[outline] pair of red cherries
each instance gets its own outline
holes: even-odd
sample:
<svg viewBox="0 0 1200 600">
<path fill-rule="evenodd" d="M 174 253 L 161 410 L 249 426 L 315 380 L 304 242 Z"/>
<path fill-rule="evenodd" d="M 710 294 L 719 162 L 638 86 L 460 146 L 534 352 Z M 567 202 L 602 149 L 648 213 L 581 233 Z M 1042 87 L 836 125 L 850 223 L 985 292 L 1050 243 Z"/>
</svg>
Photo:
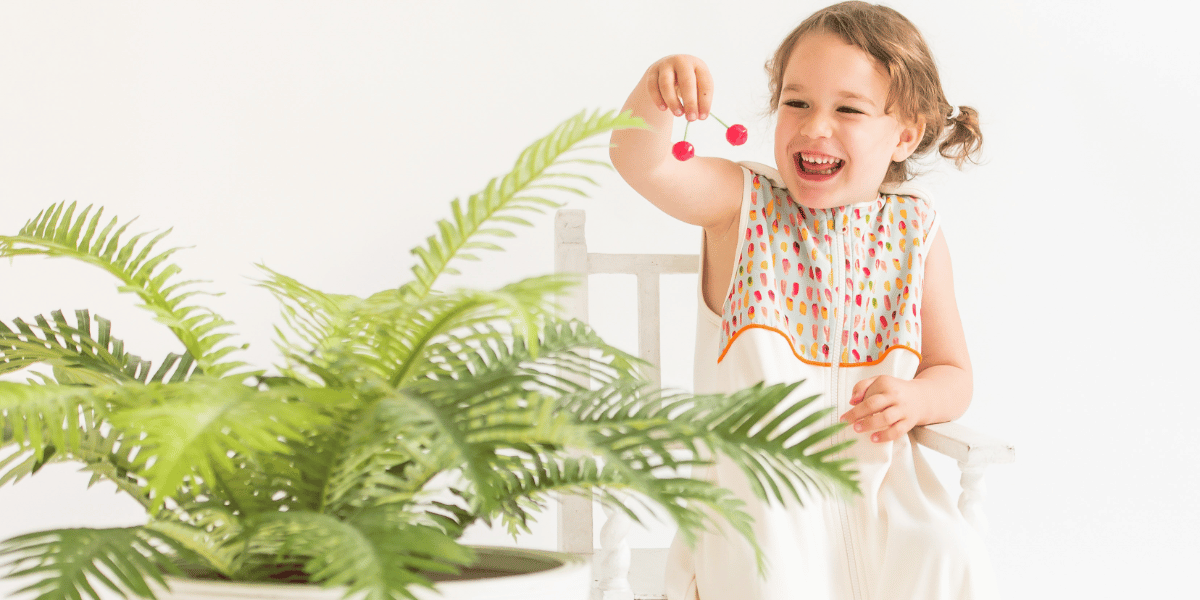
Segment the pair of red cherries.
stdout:
<svg viewBox="0 0 1200 600">
<path fill-rule="evenodd" d="M 732 145 L 739 146 L 745 143 L 748 138 L 748 132 L 746 126 L 739 124 L 735 124 L 731 126 L 727 125 L 717 117 L 710 113 L 721 125 L 726 127 L 726 139 Z M 690 120 L 685 126 L 684 139 L 673 145 L 672 149 L 672 153 L 675 158 L 680 161 L 685 161 L 695 156 L 694 148 L 692 144 L 686 141 L 687 129 L 690 125 Z"/>
</svg>

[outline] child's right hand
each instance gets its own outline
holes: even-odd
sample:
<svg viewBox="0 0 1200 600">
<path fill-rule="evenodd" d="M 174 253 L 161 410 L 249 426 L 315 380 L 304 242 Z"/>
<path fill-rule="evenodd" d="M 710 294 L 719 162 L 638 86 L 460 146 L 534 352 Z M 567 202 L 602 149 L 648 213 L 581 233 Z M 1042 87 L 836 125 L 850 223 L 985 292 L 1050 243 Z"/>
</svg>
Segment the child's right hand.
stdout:
<svg viewBox="0 0 1200 600">
<path fill-rule="evenodd" d="M 660 110 L 669 110 L 676 116 L 684 116 L 690 121 L 708 117 L 713 95 L 713 81 L 707 65 L 699 58 L 687 55 L 672 55 L 661 59 L 650 66 L 643 78 L 642 84 L 651 99 Z"/>
<path fill-rule="evenodd" d="M 689 121 L 707 118 L 713 96 L 713 80 L 707 65 L 700 58 L 684 55 L 671 55 L 654 62 L 634 87 L 622 110 L 645 120 L 647 127 L 615 130 L 611 137 L 610 158 L 618 173 L 640 194 L 668 214 L 686 223 L 704 227 L 717 237 L 724 236 L 729 228 L 737 226 L 743 185 L 742 167 L 725 158 L 697 155 L 687 160 L 677 160 L 672 154 L 674 119 L 684 115 Z"/>
</svg>

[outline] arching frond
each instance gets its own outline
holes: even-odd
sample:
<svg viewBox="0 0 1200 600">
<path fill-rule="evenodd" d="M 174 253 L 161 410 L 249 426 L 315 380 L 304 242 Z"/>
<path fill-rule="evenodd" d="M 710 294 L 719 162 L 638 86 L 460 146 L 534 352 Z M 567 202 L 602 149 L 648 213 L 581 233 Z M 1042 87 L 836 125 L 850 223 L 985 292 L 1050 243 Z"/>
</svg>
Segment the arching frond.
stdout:
<svg viewBox="0 0 1200 600">
<path fill-rule="evenodd" d="M 92 484 L 101 479 L 110 481 L 132 498 L 148 506 L 148 493 L 136 475 L 131 458 L 138 448 L 136 441 L 132 442 L 121 431 L 110 426 L 105 419 L 109 399 L 113 394 L 112 387 L 86 387 L 54 384 L 25 386 L 9 382 L 0 382 L 0 428 L 5 431 L 4 439 L 5 451 L 0 457 L 0 485 L 17 482 L 35 473 L 48 463 L 72 461 L 82 463 L 84 469 L 92 473 Z"/>
<path fill-rule="evenodd" d="M 623 478 L 611 467 L 605 468 L 602 462 L 592 456 L 564 456 L 557 454 L 533 454 L 526 458 L 512 457 L 503 472 L 504 485 L 498 489 L 498 496 L 492 504 L 492 511 L 481 515 L 481 519 L 488 521 L 500 518 L 512 535 L 530 532 L 529 524 L 545 506 L 544 502 L 550 493 L 563 494 L 592 494 L 594 499 L 612 506 L 624 507 L 623 498 L 614 495 L 612 490 L 622 488 Z M 630 516 L 637 520 L 637 515 L 629 510 Z"/>
<path fill-rule="evenodd" d="M 337 394 L 333 391 L 303 388 L 262 390 L 230 380 L 202 379 L 194 378 L 184 384 L 153 384 L 142 386 L 124 386 L 112 401 L 115 406 L 110 417 L 113 425 L 140 438 L 141 451 L 134 461 L 152 494 L 153 510 L 161 508 L 166 497 L 174 497 L 187 479 L 195 485 L 215 485 L 223 473 L 242 473 L 253 456 L 263 460 L 276 454 L 286 455 L 290 449 L 282 440 L 304 438 L 304 431 L 322 427 L 329 419 L 313 403 L 295 400 Z M 269 466 L 279 470 L 271 475 L 284 479 L 300 477 L 283 460 Z"/>
<path fill-rule="evenodd" d="M 389 394 L 355 415 L 330 466 L 329 480 L 323 490 L 322 509 L 331 514 L 341 514 L 364 507 L 411 503 L 432 476 L 445 470 L 451 448 L 435 444 L 436 434 L 431 417 L 424 411 L 414 411 L 406 399 Z"/>
<path fill-rule="evenodd" d="M 0 543 L 0 555 L 9 559 L 5 564 L 11 571 L 10 577 L 32 577 L 35 581 L 19 591 L 37 593 L 39 599 L 84 598 L 99 600 L 103 597 L 96 587 L 107 588 L 125 597 L 129 594 L 143 598 L 152 598 L 153 594 L 147 582 L 152 581 L 166 587 L 161 573 L 179 573 L 170 556 L 177 552 L 187 552 L 171 540 L 143 527 L 104 529 L 59 529 L 17 536 Z"/>
<path fill-rule="evenodd" d="M 426 349 L 445 335 L 481 325 L 504 323 L 511 335 L 519 337 L 536 354 L 540 327 L 545 317 L 555 306 L 555 297 L 564 292 L 573 283 L 570 278 L 559 276 L 542 276 L 524 279 L 493 291 L 460 290 L 428 297 L 416 302 L 408 302 L 409 297 L 387 292 L 372 296 L 363 307 L 364 317 L 372 322 L 388 324 L 372 342 L 372 350 L 380 359 L 382 364 L 392 369 L 389 379 L 394 387 L 400 387 L 413 380 L 424 376 L 430 357 Z"/>
<path fill-rule="evenodd" d="M 586 389 L 583 382 L 556 371 L 589 372 L 600 382 L 624 382 L 626 391 L 642 384 L 639 360 L 605 344 L 584 324 L 572 321 L 555 321 L 540 325 L 539 353 L 535 357 L 523 340 L 499 331 L 482 329 L 468 344 L 453 336 L 429 348 L 431 358 L 441 366 L 397 392 L 381 381 L 377 387 L 386 392 L 369 411 L 361 414 L 334 467 L 327 493 L 327 506 L 340 510 L 347 505 L 413 502 L 429 481 L 452 465 L 462 472 L 470 495 L 486 505 L 501 496 L 502 479 L 509 468 L 510 450 L 522 455 L 533 455 L 586 441 L 584 432 L 567 426 L 568 413 L 553 410 L 553 397 Z M 585 349 L 602 349 L 608 353 L 593 357 Z"/>
<path fill-rule="evenodd" d="M 286 375 L 300 379 L 310 374 L 319 377 L 325 385 L 336 387 L 343 382 L 333 376 L 325 362 L 330 352 L 344 347 L 364 335 L 367 325 L 357 318 L 357 310 L 363 301 L 355 296 L 326 293 L 306 285 L 293 278 L 259 265 L 260 269 L 266 272 L 267 277 L 259 282 L 259 286 L 269 290 L 280 303 L 282 317 L 288 333 L 276 327 L 276 345 L 283 354 L 287 364 L 281 371 Z"/>
<path fill-rule="evenodd" d="M 839 457 L 849 442 L 830 446 L 821 444 L 843 428 L 843 424 L 821 426 L 833 409 L 812 410 L 816 396 L 796 400 L 790 396 L 801 382 L 791 384 L 757 385 L 729 395 L 666 396 L 657 402 L 627 394 L 612 394 L 582 401 L 574 398 L 567 408 L 579 416 L 580 422 L 594 424 L 593 442 L 599 450 L 624 464 L 654 468 L 663 465 L 672 466 L 679 460 L 671 456 L 672 449 L 686 448 L 692 456 L 687 460 L 695 460 L 698 447 L 710 455 L 721 454 L 733 460 L 745 473 L 752 488 L 760 498 L 803 503 L 812 494 L 828 494 L 857 490 L 849 460 Z"/>
<path fill-rule="evenodd" d="M 232 543 L 242 532 L 241 521 L 233 514 L 222 506 L 175 511 L 171 519 L 153 519 L 144 526 L 158 537 L 172 540 L 174 547 L 187 549 L 193 567 L 217 573 L 226 578 L 235 578 L 241 547 Z"/>
<path fill-rule="evenodd" d="M 13 320 L 13 329 L 0 322 L 0 373 L 15 371 L 37 363 L 44 363 L 53 367 L 56 381 L 66 384 L 99 385 L 126 382 L 181 381 L 189 377 L 196 363 L 187 355 L 168 354 L 155 371 L 152 363 L 128 352 L 123 341 L 111 335 L 111 322 L 99 316 L 92 317 L 86 309 L 75 312 L 76 323 L 72 326 L 60 311 L 53 311 L 49 320 L 44 315 L 36 315 L 33 325 L 19 318 Z"/>
<path fill-rule="evenodd" d="M 36 462 L 44 462 L 52 453 L 62 453 L 79 458 L 84 449 L 82 442 L 84 432 L 95 429 L 98 410 L 102 410 L 106 392 L 92 388 L 58 385 L 26 385 L 0 380 L 0 424 L 6 433 L 6 442 L 13 442 L 19 449 L 31 451 Z M 0 470 L 0 481 L 10 478 Z"/>
<path fill-rule="evenodd" d="M 284 512 L 267 514 L 250 521 L 243 537 L 251 553 L 269 559 L 274 564 L 296 562 L 301 564 L 311 581 L 329 586 L 345 586 L 349 595 L 363 591 L 368 600 L 411 599 L 410 585 L 433 586 L 423 572 L 450 573 L 474 560 L 473 553 L 435 525 L 413 522 L 401 513 L 374 509 L 361 512 L 348 519 L 339 519 L 328 515 L 308 512 Z"/>
<path fill-rule="evenodd" d="M 199 371 L 218 378 L 243 363 L 221 360 L 236 348 L 222 343 L 231 336 L 221 330 L 232 324 L 210 309 L 185 303 L 189 298 L 202 293 L 194 288 L 195 281 L 178 281 L 179 267 L 166 261 L 178 248 L 172 248 L 156 253 L 155 247 L 171 230 L 166 231 L 146 240 L 151 232 L 139 233 L 125 240 L 121 239 L 132 221 L 122 224 L 115 217 L 102 226 L 102 207 L 89 217 L 92 207 L 88 206 L 76 217 L 76 204 L 57 203 L 42 211 L 14 236 L 0 236 L 0 257 L 35 255 L 71 258 L 94 265 L 108 272 L 120 281 L 119 291 L 136 293 L 144 307 L 155 315 L 155 319 L 167 326 L 184 346 L 186 353 L 195 358 Z"/>
<path fill-rule="evenodd" d="M 686 541 L 693 542 L 700 531 L 716 531 L 724 527 L 745 537 L 752 547 L 758 548 L 752 532 L 752 519 L 744 508 L 744 503 L 728 490 L 703 481 L 657 472 L 645 465 L 630 465 L 611 460 L 607 462 L 597 456 L 567 456 L 563 453 L 549 455 L 542 453 L 509 460 L 504 469 L 506 484 L 502 489 L 492 512 L 480 517 L 489 520 L 499 517 L 514 535 L 529 531 L 528 523 L 544 506 L 541 502 L 550 491 L 561 494 L 590 493 L 594 499 L 623 511 L 636 522 L 641 522 L 638 512 L 633 509 L 636 504 L 649 513 L 654 506 L 661 507 L 678 526 Z"/>
<path fill-rule="evenodd" d="M 537 335 L 531 344 L 523 337 L 515 337 L 510 330 L 497 328 L 490 322 L 473 323 L 471 327 L 445 334 L 425 348 L 426 362 L 431 367 L 422 370 L 421 377 L 411 384 L 420 387 L 428 384 L 423 381 L 430 378 L 442 385 L 455 385 L 454 381 L 466 381 L 481 373 L 506 371 L 534 376 L 541 389 L 549 393 L 566 393 L 577 388 L 589 379 L 602 385 L 613 380 L 645 381 L 646 362 L 604 342 L 587 324 L 574 320 L 563 320 L 548 314 L 539 314 L 534 322 Z"/>
<path fill-rule="evenodd" d="M 584 111 L 562 123 L 549 134 L 526 148 L 520 155 L 510 173 L 490 181 L 483 190 L 471 196 L 464 205 L 457 199 L 451 202 L 452 217 L 438 222 L 439 235 L 430 236 L 423 245 L 417 247 L 412 251 L 419 259 L 412 270 L 416 280 L 400 288 L 403 295 L 422 298 L 432 291 L 439 276 L 444 273 L 458 273 L 449 264 L 454 258 L 473 257 L 472 251 L 499 249 L 495 243 L 479 239 L 513 237 L 508 228 L 487 227 L 489 220 L 524 225 L 529 224 L 513 214 L 523 211 L 541 212 L 562 206 L 560 202 L 543 197 L 538 190 L 553 185 L 556 191 L 586 196 L 580 185 L 595 183 L 587 177 L 570 177 L 570 173 L 554 171 L 566 161 L 562 157 L 588 138 L 616 129 L 645 126 L 644 121 L 628 113 Z M 609 166 L 595 161 L 574 161 L 578 164 Z"/>
</svg>

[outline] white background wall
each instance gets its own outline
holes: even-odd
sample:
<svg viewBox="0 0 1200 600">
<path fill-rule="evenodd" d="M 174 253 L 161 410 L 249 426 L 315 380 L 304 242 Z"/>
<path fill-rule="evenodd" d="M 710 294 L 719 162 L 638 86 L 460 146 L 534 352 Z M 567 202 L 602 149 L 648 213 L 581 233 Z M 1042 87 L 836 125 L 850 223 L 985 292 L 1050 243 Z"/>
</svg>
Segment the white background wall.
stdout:
<svg viewBox="0 0 1200 600">
<path fill-rule="evenodd" d="M 237 324 L 254 363 L 270 363 L 275 309 L 267 293 L 252 286 L 256 261 L 330 291 L 364 294 L 402 282 L 412 261 L 407 250 L 431 232 L 452 197 L 469 195 L 509 168 L 520 149 L 581 108 L 618 108 L 648 64 L 667 53 L 694 53 L 708 61 L 717 82 L 715 113 L 750 127 L 751 144 L 730 149 L 716 124 L 699 124 L 688 134 L 699 152 L 772 163 L 763 62 L 789 29 L 822 4 L 774 1 L 716 2 L 482 2 L 4 2 L 0 3 L 0 232 L 13 233 L 44 206 L 63 200 L 97 204 L 150 230 L 172 227 L 186 273 L 228 293 L 212 305 Z M 1196 434 L 1200 403 L 1187 367 L 1197 345 L 1195 264 L 1186 262 L 1200 217 L 1194 183 L 1200 65 L 1189 18 L 1164 0 L 1134 2 L 1018 0 L 999 4 L 942 0 L 893 2 L 923 30 L 938 58 L 949 99 L 981 111 L 986 163 L 962 173 L 940 168 L 922 182 L 936 194 L 956 269 L 958 296 L 975 366 L 977 398 L 962 421 L 1016 443 L 1019 461 L 989 473 L 992 555 L 1008 598 L 1149 598 L 1194 589 L 1191 575 L 1200 557 Z M 155 360 L 174 347 L 102 277 L 73 265 L 25 261 L 0 266 L 0 320 L 84 307 L 112 318 L 133 347 Z M 102 488 L 87 492 L 67 468 L 0 489 L 0 538 L 42 527 L 136 522 L 137 512 Z M 591 247 L 607 252 L 693 252 L 699 233 L 658 213 L 615 178 L 607 175 L 595 198 L 571 202 L 588 210 Z M 460 284 L 490 286 L 552 270 L 549 215 L 482 266 L 469 265 Z M 677 335 L 666 383 L 686 384 L 693 282 L 679 281 L 668 315 Z M 615 341 L 633 341 L 617 327 L 631 308 L 612 300 L 593 305 L 593 318 Z M 543 530 L 526 545 L 553 544 Z"/>
</svg>

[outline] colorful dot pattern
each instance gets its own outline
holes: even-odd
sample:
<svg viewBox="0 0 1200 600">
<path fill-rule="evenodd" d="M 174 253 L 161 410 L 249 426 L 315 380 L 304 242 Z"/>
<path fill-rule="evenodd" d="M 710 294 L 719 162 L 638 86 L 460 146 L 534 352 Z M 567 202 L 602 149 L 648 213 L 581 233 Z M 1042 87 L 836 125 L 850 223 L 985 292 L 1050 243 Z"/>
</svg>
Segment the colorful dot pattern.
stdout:
<svg viewBox="0 0 1200 600">
<path fill-rule="evenodd" d="M 923 268 L 928 235 L 933 231 L 936 214 L 927 200 L 913 196 L 882 194 L 874 201 L 827 209 L 808 209 L 794 202 L 785 188 L 776 187 L 770 179 L 755 172 L 752 185 L 734 279 L 724 305 L 719 358 L 723 358 L 739 335 L 751 328 L 763 328 L 784 335 L 799 361 L 825 367 L 833 364 L 835 352 L 839 366 L 876 365 L 892 350 L 904 349 L 920 356 L 921 325 L 920 314 Z M 842 264 L 834 269 L 835 250 Z"/>
</svg>

